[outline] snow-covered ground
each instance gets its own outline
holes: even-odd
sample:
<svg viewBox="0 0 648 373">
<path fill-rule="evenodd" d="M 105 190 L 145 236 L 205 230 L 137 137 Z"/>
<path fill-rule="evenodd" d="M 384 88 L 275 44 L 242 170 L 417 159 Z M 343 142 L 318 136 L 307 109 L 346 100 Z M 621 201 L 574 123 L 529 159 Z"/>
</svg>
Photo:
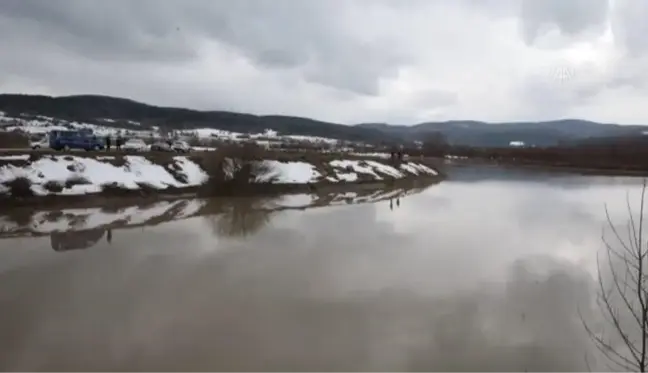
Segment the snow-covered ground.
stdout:
<svg viewBox="0 0 648 373">
<path fill-rule="evenodd" d="M 410 162 L 402 163 L 399 169 L 392 166 L 381 163 L 371 160 L 335 160 L 328 162 L 328 165 L 334 169 L 334 173 L 325 175 L 314 165 L 306 162 L 281 162 L 267 160 L 266 164 L 274 171 L 257 179 L 261 182 L 272 180 L 276 183 L 295 183 L 299 184 L 310 183 L 314 183 L 325 180 L 332 183 L 345 182 L 355 182 L 361 179 L 361 174 L 366 181 L 367 177 L 377 181 L 391 178 L 396 179 L 411 176 L 434 175 L 439 175 L 436 171 L 422 164 Z"/>
<path fill-rule="evenodd" d="M 0 113 L 0 125 L 6 131 L 20 130 L 29 134 L 45 134 L 55 130 L 80 130 L 82 129 L 91 130 L 99 136 L 115 135 L 119 133 L 123 133 L 127 131 L 123 128 L 115 127 L 116 120 L 103 118 L 97 119 L 96 123 L 88 123 L 72 121 L 44 116 L 37 116 L 28 118 L 7 116 L 5 113 Z M 149 130 L 143 130 L 129 131 L 133 136 L 148 137 L 152 137 L 159 136 L 158 132 L 152 128 Z M 130 125 L 140 126 L 140 123 L 132 121 L 125 121 Z"/>
<path fill-rule="evenodd" d="M 280 134 L 275 131 L 268 129 L 260 133 L 242 133 L 210 128 L 198 128 L 186 130 L 176 130 L 169 134 L 162 134 L 158 126 L 151 126 L 147 128 L 125 129 L 117 126 L 118 121 L 110 118 L 98 118 L 92 123 L 78 122 L 44 116 L 35 116 L 29 117 L 11 116 L 0 111 L 0 130 L 11 131 L 19 130 L 31 135 L 46 134 L 53 130 L 92 130 L 97 136 L 115 136 L 119 134 L 129 137 L 136 137 L 152 139 L 158 139 L 169 135 L 186 139 L 193 138 L 205 144 L 213 140 L 233 142 L 252 141 L 264 146 L 269 146 L 281 144 L 294 144 L 305 143 L 332 146 L 340 145 L 340 140 L 324 137 Z M 140 123 L 132 121 L 120 121 L 131 126 L 141 127 Z"/>
<path fill-rule="evenodd" d="M 124 156 L 125 163 L 120 167 L 98 159 L 76 156 L 56 156 L 45 156 L 23 167 L 10 164 L 0 167 L 0 184 L 7 185 L 17 178 L 23 177 L 29 180 L 33 192 L 37 195 L 59 194 L 64 195 L 81 195 L 101 192 L 103 187 L 107 185 L 120 187 L 133 190 L 138 189 L 143 185 L 161 190 L 171 187 L 178 188 L 201 185 L 208 180 L 208 175 L 195 163 L 183 156 L 174 157 L 175 171 L 171 172 L 168 168 L 153 163 L 142 156 Z M 46 186 L 52 183 L 56 183 L 63 187 L 61 191 L 54 192 Z M 184 180 L 178 180 L 173 174 L 183 175 Z M 64 187 L 66 183 L 73 184 L 68 187 Z"/>
<path fill-rule="evenodd" d="M 99 193 L 107 186 L 136 190 L 144 187 L 162 190 L 169 188 L 181 188 L 202 185 L 208 181 L 209 175 L 196 163 L 184 156 L 173 157 L 173 162 L 164 166 L 154 163 L 145 157 L 136 155 L 124 156 L 123 164 L 115 165 L 115 159 L 110 156 L 93 158 L 67 155 L 45 155 L 39 159 L 27 164 L 16 165 L 9 163 L 0 168 L 0 193 L 6 193 L 10 191 L 9 185 L 18 178 L 25 178 L 30 182 L 32 191 L 37 195 L 78 195 Z M 334 160 L 324 164 L 317 165 L 301 161 L 281 162 L 274 160 L 264 160 L 266 174 L 256 176 L 256 182 L 264 182 L 282 184 L 305 184 L 325 181 L 330 183 L 393 179 L 424 175 L 437 175 L 436 171 L 422 164 L 411 162 L 403 162 L 398 168 L 372 160 Z M 231 178 L 235 169 L 231 159 L 223 171 Z M 26 158 L 15 159 L 22 161 Z"/>
<path fill-rule="evenodd" d="M 362 153 L 354 152 L 350 154 L 354 156 L 365 157 L 382 158 L 387 159 L 391 157 L 391 154 L 387 153 Z"/>
</svg>

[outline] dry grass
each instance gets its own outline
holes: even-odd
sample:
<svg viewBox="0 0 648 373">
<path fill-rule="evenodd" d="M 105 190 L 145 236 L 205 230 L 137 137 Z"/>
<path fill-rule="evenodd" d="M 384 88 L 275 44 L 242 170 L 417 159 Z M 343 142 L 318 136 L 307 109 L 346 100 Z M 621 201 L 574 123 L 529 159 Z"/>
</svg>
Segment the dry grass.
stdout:
<svg viewBox="0 0 648 373">
<path fill-rule="evenodd" d="M 23 149 L 29 147 L 29 139 L 24 134 L 13 132 L 0 132 L 0 148 L 8 149 L 13 148 L 19 148 Z"/>
</svg>

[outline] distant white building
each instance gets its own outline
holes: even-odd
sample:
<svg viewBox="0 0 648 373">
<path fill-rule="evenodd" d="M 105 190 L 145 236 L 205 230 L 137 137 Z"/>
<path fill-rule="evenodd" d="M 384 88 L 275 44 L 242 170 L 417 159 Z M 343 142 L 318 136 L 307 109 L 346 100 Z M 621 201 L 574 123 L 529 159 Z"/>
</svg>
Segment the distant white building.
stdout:
<svg viewBox="0 0 648 373">
<path fill-rule="evenodd" d="M 277 131 L 275 131 L 270 129 L 266 129 L 264 132 L 264 136 L 269 137 L 277 137 Z"/>
<path fill-rule="evenodd" d="M 522 141 L 511 141 L 509 144 L 510 147 L 524 147 L 526 146 L 524 142 Z"/>
</svg>

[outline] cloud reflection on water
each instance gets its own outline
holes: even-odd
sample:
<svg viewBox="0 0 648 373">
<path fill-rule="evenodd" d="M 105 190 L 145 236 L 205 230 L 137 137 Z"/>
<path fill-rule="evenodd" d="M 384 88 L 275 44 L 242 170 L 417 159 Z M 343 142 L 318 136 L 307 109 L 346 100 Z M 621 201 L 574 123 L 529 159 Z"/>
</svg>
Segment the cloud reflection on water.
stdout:
<svg viewBox="0 0 648 373">
<path fill-rule="evenodd" d="M 339 370 L 564 371 L 585 370 L 585 352 L 592 349 L 575 309 L 592 301 L 592 265 L 604 220 L 602 205 L 607 201 L 614 216 L 622 218 L 627 187 L 622 184 L 589 185 L 579 189 L 501 180 L 475 183 L 447 181 L 420 194 L 401 198 L 399 208 L 390 209 L 389 202 L 272 213 L 272 219 L 254 218 L 257 231 L 248 236 L 214 234 L 214 222 L 226 225 L 216 229 L 232 233 L 235 220 L 193 218 L 139 230 L 119 230 L 110 245 L 103 240 L 90 250 L 59 255 L 51 251 L 24 254 L 10 245 L 20 240 L 0 240 L 0 255 L 10 260 L 0 267 L 0 306 L 3 310 L 0 332 L 6 342 L 0 349 L 0 368 L 16 370 Z"/>
</svg>

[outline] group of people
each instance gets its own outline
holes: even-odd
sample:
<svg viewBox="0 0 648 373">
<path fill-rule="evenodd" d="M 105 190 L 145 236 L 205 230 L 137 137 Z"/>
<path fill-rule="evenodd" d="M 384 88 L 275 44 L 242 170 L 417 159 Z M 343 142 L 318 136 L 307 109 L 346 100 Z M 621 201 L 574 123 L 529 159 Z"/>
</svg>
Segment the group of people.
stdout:
<svg viewBox="0 0 648 373">
<path fill-rule="evenodd" d="M 403 155 L 404 155 L 402 147 L 398 147 L 400 148 L 395 148 L 391 150 L 391 159 L 394 163 L 395 161 L 402 162 L 403 160 Z"/>
<path fill-rule="evenodd" d="M 116 150 L 121 150 L 121 146 L 123 145 L 124 141 L 124 140 L 120 134 L 115 140 L 115 144 Z M 105 147 L 106 151 L 110 151 L 111 149 L 112 143 L 112 139 L 110 136 L 106 136 L 105 141 Z"/>
</svg>

